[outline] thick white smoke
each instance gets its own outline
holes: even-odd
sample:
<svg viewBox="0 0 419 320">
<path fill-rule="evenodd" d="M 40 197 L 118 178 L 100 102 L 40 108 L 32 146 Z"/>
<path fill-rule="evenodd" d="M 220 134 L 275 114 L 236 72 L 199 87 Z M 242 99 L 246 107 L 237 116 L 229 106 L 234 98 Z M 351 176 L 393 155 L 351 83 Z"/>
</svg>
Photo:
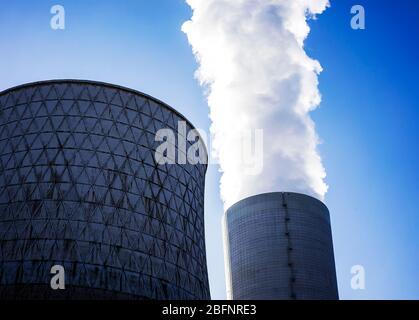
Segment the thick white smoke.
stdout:
<svg viewBox="0 0 419 320">
<path fill-rule="evenodd" d="M 207 89 L 208 101 L 212 123 L 213 147 L 220 164 L 222 175 L 220 186 L 222 199 L 226 208 L 242 198 L 263 192 L 282 191 L 292 191 L 306 193 L 322 199 L 329 188 L 324 181 L 326 175 L 317 147 L 319 140 L 309 113 L 319 105 L 321 99 L 318 89 L 318 75 L 322 70 L 319 62 L 308 57 L 304 49 L 304 42 L 310 31 L 307 20 L 324 11 L 328 6 L 328 0 L 186 0 L 193 10 L 193 17 L 181 27 L 187 36 L 199 65 L 196 75 L 202 85 Z M 257 129 L 263 129 L 263 169 L 257 174 L 250 174 L 242 155 L 241 142 L 245 136 Z"/>
</svg>

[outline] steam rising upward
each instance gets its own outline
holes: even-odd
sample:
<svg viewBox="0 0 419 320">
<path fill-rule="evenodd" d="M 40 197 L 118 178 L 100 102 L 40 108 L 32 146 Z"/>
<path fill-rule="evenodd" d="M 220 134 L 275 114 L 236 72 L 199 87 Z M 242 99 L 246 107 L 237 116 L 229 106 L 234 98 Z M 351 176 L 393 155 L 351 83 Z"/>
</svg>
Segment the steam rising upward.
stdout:
<svg viewBox="0 0 419 320">
<path fill-rule="evenodd" d="M 201 84 L 208 89 L 208 102 L 212 122 L 213 146 L 222 171 L 221 186 L 221 195 L 226 208 L 242 198 L 263 192 L 280 191 L 292 191 L 305 193 L 323 199 L 328 187 L 324 181 L 326 174 L 317 150 L 319 140 L 309 113 L 319 105 L 321 99 L 318 89 L 318 75 L 322 70 L 319 62 L 308 57 L 304 49 L 304 42 L 310 30 L 306 20 L 322 12 L 328 7 L 328 0 L 186 0 L 193 10 L 192 19 L 183 25 L 182 30 L 186 33 L 196 58 L 200 66 L 196 74 Z M 246 174 L 245 162 L 240 154 L 240 145 L 243 137 L 251 130 L 263 129 L 263 169 L 257 174 Z"/>
</svg>

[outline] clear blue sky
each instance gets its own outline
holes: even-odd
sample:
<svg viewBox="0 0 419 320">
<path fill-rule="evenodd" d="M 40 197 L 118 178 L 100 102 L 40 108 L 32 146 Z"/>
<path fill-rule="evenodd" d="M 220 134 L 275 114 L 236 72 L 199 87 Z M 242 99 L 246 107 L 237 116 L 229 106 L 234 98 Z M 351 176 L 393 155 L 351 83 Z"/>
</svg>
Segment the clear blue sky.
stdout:
<svg viewBox="0 0 419 320">
<path fill-rule="evenodd" d="M 311 23 L 312 31 L 306 43 L 306 49 L 310 56 L 320 61 L 324 69 L 320 77 L 320 87 L 323 98 L 322 107 L 312 114 L 323 142 L 320 149 L 328 175 L 327 180 L 330 188 L 325 201 L 331 212 L 340 296 L 344 299 L 419 299 L 419 125 L 419 69 L 417 61 L 419 54 L 419 0 L 331 0 L 332 7 Z M 186 116 L 198 127 L 208 130 L 210 124 L 205 99 L 193 75 L 197 66 L 185 36 L 180 30 L 181 24 L 192 16 L 184 0 L 122 1 L 94 0 L 46 0 L 30 1 L 16 0 L 3 4 L 0 13 L 0 90 L 26 82 L 55 78 L 78 78 L 104 81 L 131 87 L 160 98 L 174 107 Z M 225 299 L 225 293 L 221 230 L 222 205 L 218 192 L 218 168 L 213 165 L 208 169 L 206 192 L 206 224 L 208 261 L 212 298 Z M 360 3 L 366 8 L 366 30 L 356 32 L 350 28 L 350 7 Z M 66 30 L 54 32 L 50 27 L 50 7 L 55 4 L 62 4 L 66 10 Z M 362 264 L 366 271 L 366 289 L 355 291 L 350 288 L 351 266 Z"/>
</svg>

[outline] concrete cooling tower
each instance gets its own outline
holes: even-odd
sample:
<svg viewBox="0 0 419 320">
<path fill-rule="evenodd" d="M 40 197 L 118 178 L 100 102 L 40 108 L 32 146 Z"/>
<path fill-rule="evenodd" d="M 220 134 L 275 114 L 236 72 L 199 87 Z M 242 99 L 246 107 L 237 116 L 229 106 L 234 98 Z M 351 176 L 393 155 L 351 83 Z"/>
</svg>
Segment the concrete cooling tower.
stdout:
<svg viewBox="0 0 419 320">
<path fill-rule="evenodd" d="M 228 298 L 236 300 L 257 300 L 296 299 L 333 300 L 338 299 L 338 293 L 329 213 L 327 207 L 320 201 L 307 195 L 284 192 L 276 192 L 253 196 L 240 201 L 228 209 L 223 219 Z"/>
<path fill-rule="evenodd" d="M 188 132 L 194 128 L 187 120 L 172 108 L 158 100 L 134 90 L 98 82 L 73 80 L 56 80 L 23 85 L 0 92 L 0 299 L 210 299 L 207 271 L 204 232 L 204 189 L 206 164 L 157 164 L 155 158 L 156 148 L 162 143 L 155 140 L 158 129 L 170 129 L 177 133 L 178 121 L 185 122 Z M 51 268 L 56 265 L 64 267 L 65 289 L 51 287 Z M 183 137 L 186 144 L 186 149 L 193 144 Z"/>
</svg>

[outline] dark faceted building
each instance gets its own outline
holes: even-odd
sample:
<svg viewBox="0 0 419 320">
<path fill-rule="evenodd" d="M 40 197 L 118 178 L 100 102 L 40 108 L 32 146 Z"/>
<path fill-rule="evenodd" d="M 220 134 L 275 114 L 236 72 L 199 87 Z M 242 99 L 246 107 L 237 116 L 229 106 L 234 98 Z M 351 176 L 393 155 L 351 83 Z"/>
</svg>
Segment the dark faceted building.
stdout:
<svg viewBox="0 0 419 320">
<path fill-rule="evenodd" d="M 338 300 L 338 293 L 329 212 L 327 208 L 321 201 L 303 194 L 275 192 L 257 195 L 241 200 L 228 209 L 223 219 L 225 242 L 225 248 L 228 298 L 236 300 L 291 300 L 295 299 L 324 300 Z"/>
<path fill-rule="evenodd" d="M 59 80 L 27 84 L 0 92 L 0 299 L 210 299 L 204 237 L 204 182 L 207 164 L 156 164 L 155 150 L 162 143 L 155 140 L 158 129 L 167 128 L 177 132 L 178 121 L 186 121 L 188 131 L 194 128 L 185 118 L 169 106 L 147 95 L 126 88 L 97 82 L 73 80 Z M 65 290 L 52 290 L 50 284 L 52 276 L 51 267 L 59 264 L 65 269 Z"/>
</svg>

